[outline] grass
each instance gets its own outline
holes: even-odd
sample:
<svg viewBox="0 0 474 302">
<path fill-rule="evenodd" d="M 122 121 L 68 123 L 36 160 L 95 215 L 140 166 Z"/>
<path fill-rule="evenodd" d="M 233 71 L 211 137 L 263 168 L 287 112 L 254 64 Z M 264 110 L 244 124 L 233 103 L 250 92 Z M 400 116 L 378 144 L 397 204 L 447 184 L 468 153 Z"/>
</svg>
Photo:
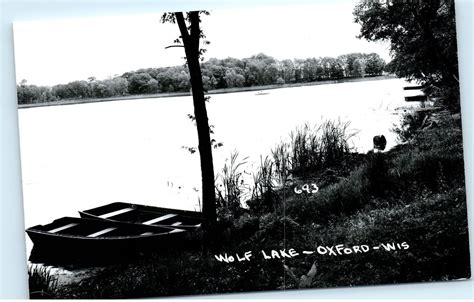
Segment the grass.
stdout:
<svg viewBox="0 0 474 302">
<path fill-rule="evenodd" d="M 289 134 L 289 142 L 281 142 L 271 151 L 272 157 L 261 157 L 259 166 L 253 174 L 253 182 L 247 186 L 244 177 L 244 168 L 248 158 L 239 159 L 239 153 L 234 151 L 226 162 L 221 172 L 216 177 L 216 194 L 219 207 L 223 212 L 240 214 L 242 205 L 246 204 L 253 213 L 273 212 L 281 203 L 281 197 L 276 191 L 277 187 L 285 186 L 289 178 L 293 176 L 298 176 L 306 178 L 310 175 L 332 168 L 341 167 L 350 155 L 349 141 L 356 134 L 349 131 L 350 123 L 346 122 L 328 120 L 317 126 L 312 127 L 307 124 L 297 128 Z"/>
<path fill-rule="evenodd" d="M 319 172 L 325 169 L 339 165 L 350 152 L 349 140 L 357 133 L 351 133 L 349 128 L 351 123 L 345 122 L 328 120 L 317 126 L 311 126 L 307 124 L 292 131 L 289 136 L 289 142 L 283 142 L 276 146 L 272 151 L 274 160 L 278 174 L 283 177 L 290 174 L 297 175 L 306 175 L 310 173 Z"/>
<path fill-rule="evenodd" d="M 28 266 L 28 280 L 29 284 L 30 298 L 35 299 L 48 299 L 55 298 L 56 292 L 58 288 L 58 279 L 56 275 L 51 271 L 51 267 L 47 267 L 40 265 L 33 264 Z"/>
<path fill-rule="evenodd" d="M 393 131 L 398 135 L 400 142 L 406 142 L 413 138 L 417 130 L 421 129 L 426 118 L 427 118 L 428 114 L 424 112 L 409 112 L 402 117 L 401 126 L 393 128 Z"/>
<path fill-rule="evenodd" d="M 260 165 L 257 170 L 253 175 L 253 179 L 252 194 L 250 200 L 247 201 L 250 211 L 254 213 L 263 213 L 274 212 L 278 204 L 277 202 L 278 198 L 276 192 L 278 179 L 277 178 L 275 169 L 275 165 L 269 157 L 265 157 L 264 160 L 261 156 Z"/>
<path fill-rule="evenodd" d="M 468 240 L 462 142 L 459 120 L 444 112 L 438 115 L 439 126 L 432 129 L 418 130 L 413 134 L 411 143 L 402 146 L 385 154 L 371 154 L 366 157 L 366 161 L 345 179 L 323 190 L 317 197 L 288 200 L 288 213 L 300 226 L 300 234 L 307 234 L 303 237 L 296 236 L 289 242 L 294 246 L 303 248 L 309 242 L 332 244 L 344 243 L 349 246 L 360 244 L 376 244 L 382 242 L 408 242 L 412 248 L 406 252 L 367 254 L 338 258 L 320 258 L 318 263 L 320 278 L 314 281 L 313 287 L 328 287 L 340 285 L 354 285 L 447 280 L 470 277 Z M 313 258 L 306 261 L 295 261 L 289 264 L 293 270 L 304 274 Z"/>
<path fill-rule="evenodd" d="M 247 157 L 239 160 L 239 153 L 235 151 L 231 153 L 230 159 L 226 160 L 221 172 L 217 174 L 215 183 L 217 207 L 221 212 L 232 213 L 236 213 L 241 207 L 244 196 L 249 189 L 244 180 L 244 171 L 243 169 L 247 162 Z"/>
<path fill-rule="evenodd" d="M 410 246 L 410 250 L 388 253 L 383 251 L 372 253 L 333 258 L 329 257 L 322 257 L 318 259 L 321 276 L 314 287 L 330 287 L 344 284 L 351 285 L 382 284 L 400 282 L 416 282 L 465 278 L 470 276 L 465 192 L 463 188 L 457 188 L 447 193 L 422 196 L 418 196 L 415 200 L 402 202 L 394 205 L 361 210 L 353 215 L 341 217 L 314 231 L 316 227 L 309 224 L 302 226 L 302 232 L 310 235 L 305 239 L 310 242 L 324 243 L 328 245 L 343 243 L 349 246 L 364 244 L 373 245 L 391 242 L 407 242 Z M 289 264 L 301 271 L 307 269 L 307 264 L 303 261 L 294 261 Z M 290 243 L 294 246 L 307 246 L 307 242 L 301 243 L 297 239 Z"/>
<path fill-rule="evenodd" d="M 462 140 L 460 119 L 446 112 L 441 112 L 429 117 L 436 120 L 437 127 L 422 129 L 412 128 L 409 141 L 385 153 L 352 154 L 348 148 L 345 124 L 331 123 L 316 128 L 304 127 L 294 132 L 290 142 L 279 144 L 273 151 L 272 157 L 261 158 L 260 166 L 253 176 L 251 185 L 243 184 L 245 159 L 240 159 L 237 153 L 233 153 L 220 175 L 220 202 L 228 208 L 242 205 L 243 191 L 250 190 L 251 194 L 247 210 L 240 210 L 239 215 L 220 215 L 218 245 L 213 249 L 185 250 L 144 259 L 138 264 L 126 264 L 105 269 L 96 276 L 62 289 L 60 296 L 67 298 L 130 298 L 142 296 L 160 296 L 219 293 L 315 287 L 326 287 L 448 280 L 470 277 Z M 365 244 L 372 246 L 382 243 L 403 243 L 409 244 L 410 249 L 391 252 L 382 251 L 333 257 L 329 256 L 304 255 L 283 261 L 279 259 L 267 260 L 255 256 L 251 262 L 223 264 L 214 259 L 216 253 L 242 253 L 249 250 L 258 255 L 260 250 L 291 248 L 302 250 L 314 249 L 318 246 L 344 244 L 348 246 Z M 305 183 L 317 183 L 321 189 L 315 194 L 294 194 L 293 188 Z"/>
</svg>

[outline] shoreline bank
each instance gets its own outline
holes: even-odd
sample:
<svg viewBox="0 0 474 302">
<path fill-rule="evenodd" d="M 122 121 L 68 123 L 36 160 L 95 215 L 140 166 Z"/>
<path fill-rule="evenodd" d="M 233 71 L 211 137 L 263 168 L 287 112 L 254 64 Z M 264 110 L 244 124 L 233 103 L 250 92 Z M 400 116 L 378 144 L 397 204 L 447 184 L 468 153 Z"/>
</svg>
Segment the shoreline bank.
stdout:
<svg viewBox="0 0 474 302">
<path fill-rule="evenodd" d="M 326 85 L 356 82 L 375 81 L 391 79 L 395 79 L 398 77 L 391 75 L 383 75 L 385 76 L 380 76 L 360 78 L 351 78 L 338 80 L 316 81 L 316 82 L 273 85 L 248 87 L 232 88 L 228 88 L 212 90 L 206 93 L 208 95 L 212 95 L 243 92 L 262 91 L 286 88 L 292 88 L 310 86 Z M 176 92 L 174 93 L 164 93 L 140 95 L 130 95 L 119 97 L 100 98 L 88 99 L 78 99 L 64 100 L 49 102 L 26 104 L 19 104 L 17 109 L 22 109 L 42 107 L 57 106 L 104 102 L 132 100 L 137 99 L 160 98 L 179 97 L 190 96 L 190 92 Z"/>
</svg>

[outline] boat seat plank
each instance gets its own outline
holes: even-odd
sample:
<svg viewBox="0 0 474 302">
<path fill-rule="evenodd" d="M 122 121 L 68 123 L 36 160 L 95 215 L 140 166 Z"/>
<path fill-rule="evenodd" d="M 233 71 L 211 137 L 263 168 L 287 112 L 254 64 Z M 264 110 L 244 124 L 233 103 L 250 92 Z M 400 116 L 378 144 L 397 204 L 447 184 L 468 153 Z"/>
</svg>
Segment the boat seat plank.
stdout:
<svg viewBox="0 0 474 302">
<path fill-rule="evenodd" d="M 177 233 L 184 232 L 186 231 L 182 229 L 176 229 L 171 231 L 167 234 Z"/>
<path fill-rule="evenodd" d="M 86 237 L 89 237 L 94 238 L 99 236 L 110 232 L 118 228 L 114 227 L 110 227 L 112 228 L 108 228 L 97 232 L 89 235 Z"/>
<path fill-rule="evenodd" d="M 56 233 L 61 231 L 64 230 L 68 229 L 77 225 L 79 224 L 77 223 L 73 223 L 60 227 L 57 228 L 49 231 L 49 233 Z"/>
<path fill-rule="evenodd" d="M 156 218 L 142 223 L 142 224 L 146 225 L 150 225 L 155 223 L 158 222 L 172 218 L 178 215 L 176 214 L 166 214 L 168 215 L 161 216 Z"/>
<path fill-rule="evenodd" d="M 133 208 L 126 208 L 119 210 L 108 213 L 98 216 L 99 217 L 105 219 L 115 216 L 132 211 L 135 209 Z"/>
<path fill-rule="evenodd" d="M 176 222 L 172 224 L 170 225 L 172 226 L 177 226 L 182 225 L 182 222 Z"/>
</svg>

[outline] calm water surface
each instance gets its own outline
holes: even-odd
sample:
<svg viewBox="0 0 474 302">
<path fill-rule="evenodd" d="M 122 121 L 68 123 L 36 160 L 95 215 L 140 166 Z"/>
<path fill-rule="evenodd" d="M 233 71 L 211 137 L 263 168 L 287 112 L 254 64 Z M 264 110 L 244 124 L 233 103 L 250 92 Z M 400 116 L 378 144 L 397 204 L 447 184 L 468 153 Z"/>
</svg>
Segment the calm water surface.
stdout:
<svg viewBox="0 0 474 302">
<path fill-rule="evenodd" d="M 116 201 L 195 210 L 199 210 L 200 170 L 198 153 L 191 154 L 182 146 L 197 147 L 197 130 L 187 115 L 193 113 L 192 97 L 176 97 L 172 98 L 146 99 L 24 109 L 19 110 L 25 217 L 26 227 L 48 223 L 63 216 L 77 216 L 77 211 Z M 372 148 L 372 139 L 374 135 L 384 134 L 388 139 L 387 150 L 396 144 L 396 136 L 389 130 L 398 123 L 402 112 L 417 104 L 404 103 L 404 96 L 415 93 L 402 90 L 408 83 L 398 79 L 278 89 L 263 95 L 257 95 L 253 92 L 213 95 L 208 106 L 209 121 L 215 128 L 213 138 L 225 145 L 214 151 L 215 170 L 219 171 L 233 150 L 238 150 L 242 158 L 249 156 L 247 168 L 249 172 L 260 162 L 260 155 L 268 155 L 275 144 L 287 138 L 290 131 L 305 123 L 316 124 L 325 119 L 338 119 L 351 122 L 350 128 L 359 133 L 350 143 L 360 152 L 365 152 Z"/>
</svg>

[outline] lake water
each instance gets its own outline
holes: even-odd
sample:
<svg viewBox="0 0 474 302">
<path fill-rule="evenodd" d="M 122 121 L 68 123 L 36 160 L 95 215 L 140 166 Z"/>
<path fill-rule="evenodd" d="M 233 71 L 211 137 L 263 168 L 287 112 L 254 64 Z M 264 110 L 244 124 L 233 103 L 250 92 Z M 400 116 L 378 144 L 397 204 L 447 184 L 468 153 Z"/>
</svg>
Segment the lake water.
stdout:
<svg viewBox="0 0 474 302">
<path fill-rule="evenodd" d="M 78 216 L 77 211 L 113 202 L 126 202 L 184 209 L 199 210 L 200 182 L 199 153 L 190 154 L 183 146 L 197 146 L 197 133 L 192 121 L 187 116 L 193 113 L 192 97 L 173 97 L 33 108 L 19 110 L 21 153 L 26 227 L 48 223 L 63 216 Z M 404 96 L 418 92 L 402 90 L 408 83 L 399 79 L 384 80 L 277 89 L 263 95 L 252 92 L 213 95 L 208 105 L 209 122 L 215 126 L 214 138 L 225 146 L 214 150 L 215 171 L 219 172 L 232 151 L 237 149 L 242 158 L 249 156 L 247 168 L 250 172 L 260 160 L 260 155 L 264 156 L 293 130 L 304 123 L 317 124 L 323 119 L 338 119 L 351 122 L 350 128 L 359 133 L 351 143 L 360 152 L 366 152 L 372 148 L 372 137 L 383 133 L 388 139 L 387 150 L 396 144 L 396 135 L 389 130 L 399 122 L 402 112 L 418 104 L 404 102 Z"/>
</svg>

